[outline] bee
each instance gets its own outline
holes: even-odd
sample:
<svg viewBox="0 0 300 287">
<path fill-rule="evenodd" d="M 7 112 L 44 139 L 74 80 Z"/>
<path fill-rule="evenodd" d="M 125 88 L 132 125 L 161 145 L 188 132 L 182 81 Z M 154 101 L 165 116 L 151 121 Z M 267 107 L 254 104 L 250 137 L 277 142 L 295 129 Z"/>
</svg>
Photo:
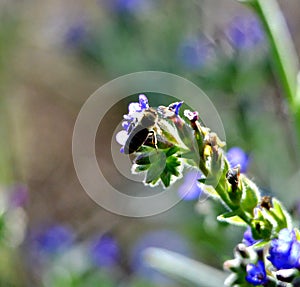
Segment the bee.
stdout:
<svg viewBox="0 0 300 287">
<path fill-rule="evenodd" d="M 157 139 L 155 129 L 157 125 L 158 121 L 158 115 L 155 109 L 151 108 L 147 108 L 149 109 L 144 110 L 139 120 L 137 120 L 137 123 L 132 123 L 132 125 L 129 129 L 129 135 L 125 143 L 124 148 L 124 154 L 131 154 L 139 150 L 140 147 L 146 143 L 153 146 L 157 149 Z"/>
</svg>

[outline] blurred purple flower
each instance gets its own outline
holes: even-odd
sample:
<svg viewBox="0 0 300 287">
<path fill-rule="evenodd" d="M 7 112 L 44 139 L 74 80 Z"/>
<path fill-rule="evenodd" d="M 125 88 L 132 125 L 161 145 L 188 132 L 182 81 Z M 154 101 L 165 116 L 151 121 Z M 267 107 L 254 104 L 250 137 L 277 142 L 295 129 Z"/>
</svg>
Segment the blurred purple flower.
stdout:
<svg viewBox="0 0 300 287">
<path fill-rule="evenodd" d="M 254 286 L 262 285 L 266 283 L 267 281 L 267 279 L 265 267 L 263 261 L 261 261 L 259 260 L 256 265 L 254 264 L 247 264 L 246 269 L 247 273 L 246 280 L 251 284 Z"/>
<path fill-rule="evenodd" d="M 52 254 L 56 254 L 60 252 L 64 251 L 70 247 L 74 240 L 74 234 L 72 230 L 68 227 L 62 225 L 53 225 L 47 228 L 43 228 L 42 230 L 38 231 L 36 235 L 33 238 L 33 245 L 35 249 L 38 253 L 42 253 L 50 255 Z"/>
<path fill-rule="evenodd" d="M 202 190 L 198 184 L 198 180 L 201 176 L 201 174 L 199 171 L 193 170 L 185 175 L 183 184 L 179 187 L 178 192 L 179 197 L 184 200 L 193 200 L 198 199 L 202 192 Z"/>
<path fill-rule="evenodd" d="M 87 38 L 87 30 L 86 25 L 82 22 L 78 22 L 69 27 L 70 28 L 66 31 L 65 38 L 65 43 L 68 47 L 73 48 L 78 48 Z"/>
<path fill-rule="evenodd" d="M 255 244 L 256 243 L 260 241 L 255 239 L 254 239 L 252 235 L 252 232 L 250 227 L 248 227 L 245 232 L 243 238 L 243 242 L 246 246 L 250 246 Z"/>
<path fill-rule="evenodd" d="M 14 186 L 10 189 L 10 207 L 15 208 L 19 207 L 23 207 L 28 203 L 29 197 L 28 192 L 28 188 L 24 185 L 19 184 Z"/>
<path fill-rule="evenodd" d="M 229 40 L 234 48 L 239 49 L 250 49 L 264 42 L 265 38 L 263 30 L 260 23 L 256 17 L 252 16 L 236 16 L 229 25 L 226 33 Z"/>
<path fill-rule="evenodd" d="M 230 164 L 231 168 L 235 168 L 239 163 L 241 167 L 241 172 L 243 173 L 247 172 L 248 167 L 249 163 L 249 156 L 239 147 L 231 147 L 227 152 L 227 158 Z"/>
<path fill-rule="evenodd" d="M 118 260 L 119 260 L 120 254 L 119 246 L 116 240 L 111 236 L 107 234 L 105 234 L 93 241 L 90 248 L 90 254 L 92 261 L 96 266 L 103 267 L 111 267 L 117 264 Z"/>
<path fill-rule="evenodd" d="M 213 53 L 214 48 L 212 42 L 211 42 L 205 37 L 203 36 L 198 38 L 194 37 L 189 38 L 184 40 L 181 44 L 178 49 L 178 58 L 180 63 L 186 68 L 193 69 L 197 69 L 201 68 L 207 64 L 209 60 Z"/>
<path fill-rule="evenodd" d="M 107 5 L 111 10 L 112 11 L 118 14 L 136 14 L 144 12 L 152 8 L 153 4 L 154 4 L 152 0 L 105 0 Z"/>
<path fill-rule="evenodd" d="M 272 262 L 272 263 L 278 270 L 283 269 L 300 268 L 300 242 L 297 241 L 296 235 L 294 230 L 289 230 L 286 228 L 279 231 L 278 238 L 271 241 L 271 245 L 269 250 L 270 256 L 269 254 L 268 260 Z"/>
<path fill-rule="evenodd" d="M 166 277 L 162 275 L 157 271 L 145 265 L 143 261 L 143 252 L 146 248 L 150 247 L 154 247 L 166 249 L 188 256 L 192 256 L 191 255 L 190 249 L 186 240 L 177 233 L 173 231 L 167 230 L 159 230 L 150 232 L 142 236 L 135 244 L 132 250 L 132 267 L 135 273 L 148 280 L 154 282 L 158 284 L 169 284 L 171 280 Z"/>
</svg>

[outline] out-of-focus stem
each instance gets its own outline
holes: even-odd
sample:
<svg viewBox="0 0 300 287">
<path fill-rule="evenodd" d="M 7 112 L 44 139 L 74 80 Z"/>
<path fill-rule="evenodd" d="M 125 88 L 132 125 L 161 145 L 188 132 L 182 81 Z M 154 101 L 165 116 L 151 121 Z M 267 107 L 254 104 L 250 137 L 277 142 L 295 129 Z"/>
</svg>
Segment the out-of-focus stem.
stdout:
<svg viewBox="0 0 300 287">
<path fill-rule="evenodd" d="M 269 40 L 271 51 L 273 55 L 275 72 L 280 82 L 290 108 L 294 122 L 294 124 L 296 131 L 296 137 L 297 141 L 296 143 L 297 161 L 300 166 L 300 91 L 298 87 L 297 78 L 299 66 L 297 54 L 290 34 L 286 23 L 279 6 L 276 0 L 251 0 L 249 3 L 254 9 L 260 18 Z"/>
<path fill-rule="evenodd" d="M 13 179 L 13 162 L 12 147 L 12 143 L 10 142 L 9 125 L 8 107 L 7 106 L 6 98 L 2 96 L 0 96 L 0 183 L 3 184 L 8 184 L 12 183 Z"/>
<path fill-rule="evenodd" d="M 145 250 L 143 255 L 146 263 L 150 266 L 164 273 L 176 278 L 181 279 L 185 282 L 189 282 L 196 286 L 210 287 L 219 286 L 224 286 L 224 281 L 228 275 L 226 273 L 199 262 L 197 262 L 182 255 L 166 250 L 152 247 Z"/>
</svg>

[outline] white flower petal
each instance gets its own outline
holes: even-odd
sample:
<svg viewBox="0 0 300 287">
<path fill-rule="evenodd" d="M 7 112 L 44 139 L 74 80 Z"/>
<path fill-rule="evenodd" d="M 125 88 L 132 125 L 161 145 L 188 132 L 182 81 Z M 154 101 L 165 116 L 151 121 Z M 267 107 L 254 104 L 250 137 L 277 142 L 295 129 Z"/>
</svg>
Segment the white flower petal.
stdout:
<svg viewBox="0 0 300 287">
<path fill-rule="evenodd" d="M 116 134 L 116 141 L 121 145 L 125 145 L 126 141 L 128 137 L 128 135 L 126 131 L 124 130 L 121 131 Z"/>
</svg>

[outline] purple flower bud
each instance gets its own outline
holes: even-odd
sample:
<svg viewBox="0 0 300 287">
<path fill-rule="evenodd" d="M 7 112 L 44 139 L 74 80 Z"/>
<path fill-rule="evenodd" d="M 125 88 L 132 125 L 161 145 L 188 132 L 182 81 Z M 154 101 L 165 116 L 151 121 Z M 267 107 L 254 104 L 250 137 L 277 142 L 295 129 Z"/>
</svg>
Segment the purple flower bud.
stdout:
<svg viewBox="0 0 300 287">
<path fill-rule="evenodd" d="M 91 244 L 90 253 L 91 258 L 93 262 L 96 266 L 103 267 L 111 267 L 117 264 L 119 257 L 120 253 L 119 246 L 117 242 L 112 236 L 108 235 L 104 235 L 99 238 L 98 238 Z"/>
<path fill-rule="evenodd" d="M 227 158 L 230 164 L 231 168 L 237 167 L 238 163 L 241 167 L 240 173 L 244 173 L 247 171 L 249 163 L 249 156 L 239 147 L 233 147 L 227 151 Z"/>
<path fill-rule="evenodd" d="M 195 121 L 199 119 L 199 115 L 197 111 L 191 112 L 193 111 L 187 110 L 184 111 L 184 116 L 188 118 L 188 120 L 193 121 Z"/>
<path fill-rule="evenodd" d="M 255 240 L 252 235 L 252 232 L 250 227 L 248 227 L 244 234 L 243 238 L 243 242 L 246 246 L 250 246 L 255 244 L 255 243 L 259 242 L 259 240 Z"/>
<path fill-rule="evenodd" d="M 294 230 L 289 230 L 286 228 L 279 231 L 278 238 L 271 241 L 271 245 L 269 251 L 270 255 L 268 256 L 268 260 L 272 262 L 272 263 L 278 270 L 283 269 L 300 268 L 300 242 L 297 241 L 296 235 Z"/>
<path fill-rule="evenodd" d="M 149 108 L 148 98 L 143 94 L 140 94 L 139 97 L 139 104 L 141 108 L 141 110 L 144 110 Z"/>
<path fill-rule="evenodd" d="M 169 105 L 168 108 L 171 110 L 177 115 L 179 114 L 180 107 L 182 106 L 183 102 L 183 101 L 179 102 L 176 102 Z"/>
<path fill-rule="evenodd" d="M 247 264 L 246 268 L 247 274 L 246 278 L 247 282 L 248 282 L 253 285 L 256 286 L 264 284 L 267 282 L 267 279 L 265 267 L 263 262 L 259 260 L 256 265 L 254 264 Z"/>
</svg>

